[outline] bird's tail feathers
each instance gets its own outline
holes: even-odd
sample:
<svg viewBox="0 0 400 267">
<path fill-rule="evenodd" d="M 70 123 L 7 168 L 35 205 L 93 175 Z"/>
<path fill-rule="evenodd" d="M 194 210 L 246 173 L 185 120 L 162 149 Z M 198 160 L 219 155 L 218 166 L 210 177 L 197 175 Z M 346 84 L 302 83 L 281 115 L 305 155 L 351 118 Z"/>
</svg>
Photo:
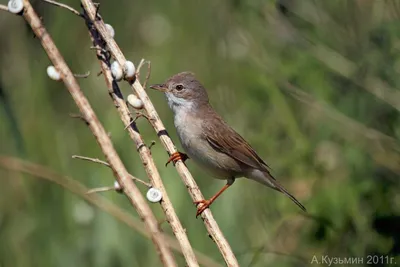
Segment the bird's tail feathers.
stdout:
<svg viewBox="0 0 400 267">
<path fill-rule="evenodd" d="M 275 180 L 270 181 L 273 183 L 275 187 L 274 189 L 286 195 L 287 196 L 298 206 L 305 212 L 307 211 L 305 207 L 291 194 L 282 186 Z"/>
<path fill-rule="evenodd" d="M 253 178 L 254 179 L 262 183 L 263 184 L 268 186 L 284 194 L 288 197 L 298 206 L 304 211 L 306 212 L 306 208 L 291 194 L 268 172 L 263 172 L 263 174 L 261 178 L 258 172 L 256 175 L 252 176 Z"/>
</svg>

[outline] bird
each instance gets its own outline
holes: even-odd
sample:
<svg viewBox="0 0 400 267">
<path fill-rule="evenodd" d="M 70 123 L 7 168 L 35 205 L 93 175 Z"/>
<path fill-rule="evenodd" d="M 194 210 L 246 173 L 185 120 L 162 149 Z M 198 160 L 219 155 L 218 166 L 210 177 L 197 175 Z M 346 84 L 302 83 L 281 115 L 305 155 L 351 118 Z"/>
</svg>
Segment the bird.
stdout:
<svg viewBox="0 0 400 267">
<path fill-rule="evenodd" d="M 245 177 L 282 193 L 288 197 L 304 211 L 306 211 L 305 207 L 276 180 L 272 175 L 269 167 L 250 145 L 247 141 L 225 122 L 210 104 L 208 95 L 206 90 L 202 83 L 196 79 L 194 73 L 190 72 L 182 72 L 172 76 L 164 83 L 151 85 L 150 88 L 164 92 L 169 106 L 172 110 L 174 115 L 174 124 L 180 142 L 185 153 L 179 152 L 174 152 L 166 163 L 173 161 L 174 164 L 180 160 L 184 161 L 189 158 L 214 177 L 220 179 L 227 180 L 226 184 L 214 196 L 207 200 L 202 200 L 193 202 L 197 205 L 196 217 L 209 207 L 222 193 L 234 183 L 236 178 Z"/>
</svg>

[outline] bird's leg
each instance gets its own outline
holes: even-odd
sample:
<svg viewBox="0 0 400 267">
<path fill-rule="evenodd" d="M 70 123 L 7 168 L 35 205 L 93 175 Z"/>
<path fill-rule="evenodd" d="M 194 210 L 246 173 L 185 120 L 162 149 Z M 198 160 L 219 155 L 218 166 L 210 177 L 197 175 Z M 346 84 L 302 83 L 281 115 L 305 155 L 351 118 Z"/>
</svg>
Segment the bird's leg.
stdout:
<svg viewBox="0 0 400 267">
<path fill-rule="evenodd" d="M 198 206 L 196 216 L 196 218 L 214 202 L 220 195 L 234 183 L 235 179 L 233 178 L 229 179 L 228 178 L 227 184 L 222 187 L 215 195 L 208 200 L 204 200 L 196 201 L 193 203 L 197 205 L 202 204 L 201 206 Z"/>
<path fill-rule="evenodd" d="M 168 160 L 165 165 L 166 166 L 172 161 L 174 165 L 175 165 L 178 160 L 182 160 L 182 162 L 184 162 L 189 158 L 187 154 L 180 152 L 176 152 L 172 154 Z"/>
</svg>

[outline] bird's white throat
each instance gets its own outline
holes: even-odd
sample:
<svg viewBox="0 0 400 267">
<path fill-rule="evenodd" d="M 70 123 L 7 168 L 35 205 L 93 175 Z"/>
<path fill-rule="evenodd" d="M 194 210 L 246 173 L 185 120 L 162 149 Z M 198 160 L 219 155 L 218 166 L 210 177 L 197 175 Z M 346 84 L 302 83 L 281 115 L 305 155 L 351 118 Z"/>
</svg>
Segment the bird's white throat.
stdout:
<svg viewBox="0 0 400 267">
<path fill-rule="evenodd" d="M 182 111 L 190 111 L 192 108 L 193 110 L 194 105 L 193 101 L 187 100 L 183 98 L 176 97 L 173 93 L 166 92 L 165 94 L 168 102 L 169 107 L 173 110 L 174 114 L 176 114 Z"/>
</svg>

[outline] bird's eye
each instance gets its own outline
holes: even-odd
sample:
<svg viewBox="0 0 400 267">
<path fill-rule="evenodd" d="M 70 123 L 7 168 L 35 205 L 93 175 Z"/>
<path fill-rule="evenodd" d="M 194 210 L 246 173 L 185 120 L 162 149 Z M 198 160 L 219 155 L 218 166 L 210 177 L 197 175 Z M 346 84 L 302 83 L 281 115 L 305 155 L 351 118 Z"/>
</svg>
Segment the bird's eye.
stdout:
<svg viewBox="0 0 400 267">
<path fill-rule="evenodd" d="M 181 91 L 183 89 L 183 85 L 179 84 L 180 85 L 176 85 L 176 90 Z"/>
</svg>

